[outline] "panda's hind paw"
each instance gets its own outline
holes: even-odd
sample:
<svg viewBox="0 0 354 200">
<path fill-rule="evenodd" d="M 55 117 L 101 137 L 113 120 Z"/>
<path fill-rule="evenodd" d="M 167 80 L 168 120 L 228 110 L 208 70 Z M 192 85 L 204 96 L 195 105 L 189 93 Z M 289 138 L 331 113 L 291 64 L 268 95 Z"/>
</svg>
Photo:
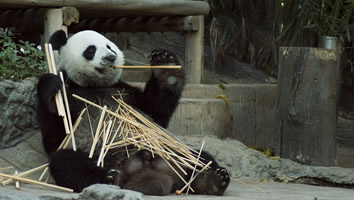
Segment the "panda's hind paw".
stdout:
<svg viewBox="0 0 354 200">
<path fill-rule="evenodd" d="M 218 177 L 220 181 L 220 186 L 225 187 L 225 189 L 228 185 L 230 181 L 230 177 L 228 172 L 225 168 L 221 167 L 219 167 L 215 169 L 214 172 Z"/>
</svg>

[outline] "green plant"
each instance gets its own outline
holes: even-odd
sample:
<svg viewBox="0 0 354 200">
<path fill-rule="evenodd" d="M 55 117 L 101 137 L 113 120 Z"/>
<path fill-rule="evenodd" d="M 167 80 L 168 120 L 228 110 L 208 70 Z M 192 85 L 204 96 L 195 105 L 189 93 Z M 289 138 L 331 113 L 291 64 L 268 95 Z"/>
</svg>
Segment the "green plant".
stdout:
<svg viewBox="0 0 354 200">
<path fill-rule="evenodd" d="M 40 50 L 40 46 L 36 47 L 36 45 L 27 41 L 19 40 L 17 44 L 14 40 L 15 37 L 8 28 L 0 29 L 0 79 L 9 79 L 15 81 L 23 80 L 25 78 L 34 76 L 36 77 L 47 70 L 47 65 L 44 59 L 45 54 Z"/>
<path fill-rule="evenodd" d="M 311 18 L 308 25 L 304 28 L 309 28 L 317 33 L 321 36 L 329 36 L 338 37 L 343 43 L 346 39 L 349 42 L 353 40 L 354 34 L 354 1 L 332 0 L 311 0 L 309 5 L 310 5 Z"/>
<path fill-rule="evenodd" d="M 310 29 L 303 28 L 309 23 L 311 16 L 309 5 L 311 0 L 277 0 L 277 18 L 278 22 L 282 28 L 279 33 L 275 36 L 277 43 L 281 46 L 313 46 L 315 39 L 313 33 Z"/>
</svg>

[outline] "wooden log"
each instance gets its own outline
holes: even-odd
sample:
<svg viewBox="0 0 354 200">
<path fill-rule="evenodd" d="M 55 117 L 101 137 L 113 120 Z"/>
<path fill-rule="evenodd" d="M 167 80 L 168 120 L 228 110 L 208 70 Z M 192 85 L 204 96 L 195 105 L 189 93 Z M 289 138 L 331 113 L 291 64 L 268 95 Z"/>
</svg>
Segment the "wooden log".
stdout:
<svg viewBox="0 0 354 200">
<path fill-rule="evenodd" d="M 186 32 L 185 35 L 185 68 L 187 76 L 187 81 L 190 83 L 201 83 L 202 79 L 203 72 L 204 54 L 204 16 L 198 16 L 199 22 L 199 26 L 198 31 L 190 32 Z"/>
<path fill-rule="evenodd" d="M 0 3 L 0 7 L 5 8 L 26 8 L 45 7 L 49 8 L 66 7 L 76 7 L 80 12 L 80 14 L 93 17 L 94 16 L 137 16 L 135 15 L 144 16 L 173 16 L 180 15 L 184 16 L 195 15 L 207 15 L 210 9 L 208 3 L 204 1 L 184 0 L 176 0 L 172 1 L 168 0 L 114 0 L 82 0 L 78 1 L 74 0 L 35 0 L 37 1 L 29 0 L 2 0 Z"/>
<path fill-rule="evenodd" d="M 338 60 L 337 55 L 334 51 L 324 49 L 310 48 L 285 48 L 280 48 L 279 57 L 279 65 L 277 106 L 279 117 L 279 125 L 281 149 L 281 157 L 288 158 L 301 163 L 309 165 L 332 166 L 336 165 L 336 87 L 337 85 L 336 68 Z"/>
<path fill-rule="evenodd" d="M 70 32 L 76 32 L 87 29 L 92 29 L 101 32 L 154 32 L 177 31 L 197 31 L 199 27 L 199 22 L 198 17 L 194 16 L 171 16 L 167 17 L 131 17 L 109 18 L 101 18 L 91 19 L 82 20 L 77 24 L 70 26 Z"/>
</svg>

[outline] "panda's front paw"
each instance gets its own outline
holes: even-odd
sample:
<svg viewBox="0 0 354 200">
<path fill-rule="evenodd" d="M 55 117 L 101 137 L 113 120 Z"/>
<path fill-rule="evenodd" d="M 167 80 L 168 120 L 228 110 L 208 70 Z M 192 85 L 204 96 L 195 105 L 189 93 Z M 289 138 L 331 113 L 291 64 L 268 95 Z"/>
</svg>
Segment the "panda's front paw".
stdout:
<svg viewBox="0 0 354 200">
<path fill-rule="evenodd" d="M 155 78 L 159 81 L 161 86 L 165 87 L 166 86 L 176 86 L 181 85 L 183 86 L 185 82 L 185 77 L 184 70 L 182 69 L 152 69 L 152 73 Z M 180 65 L 180 64 L 176 56 L 176 55 L 169 51 L 164 49 L 156 49 L 152 51 L 151 56 L 149 56 L 150 60 L 150 65 L 153 66 L 167 66 Z"/>
<path fill-rule="evenodd" d="M 107 170 L 107 171 L 104 177 L 103 178 L 102 183 L 109 184 L 114 184 L 114 182 L 116 178 L 119 173 L 119 171 L 115 169 L 111 169 Z"/>
<path fill-rule="evenodd" d="M 154 49 L 149 57 L 151 66 L 171 65 L 179 65 L 179 62 L 176 56 L 176 55 L 169 51 L 165 49 Z"/>
<path fill-rule="evenodd" d="M 37 86 L 37 94 L 40 102 L 52 113 L 53 113 L 57 112 L 55 103 L 54 98 L 57 93 L 61 88 L 62 86 L 62 82 L 58 75 L 51 74 L 45 74 L 41 76 Z"/>
</svg>

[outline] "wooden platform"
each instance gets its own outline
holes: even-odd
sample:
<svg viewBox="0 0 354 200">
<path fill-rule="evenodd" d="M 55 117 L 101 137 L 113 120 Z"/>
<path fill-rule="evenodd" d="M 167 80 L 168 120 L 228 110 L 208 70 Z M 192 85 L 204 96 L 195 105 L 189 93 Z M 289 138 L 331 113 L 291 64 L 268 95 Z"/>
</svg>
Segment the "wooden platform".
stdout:
<svg viewBox="0 0 354 200">
<path fill-rule="evenodd" d="M 210 9 L 208 3 L 204 1 L 186 0 L 146 0 L 79 0 L 81 1 L 74 0 L 70 1 L 66 0 L 42 0 L 38 1 L 28 0 L 0 0 L 0 6 L 2 9 L 11 8 L 28 8 L 43 7 L 47 8 L 70 7 L 76 7 L 83 16 L 120 16 L 169 16 L 180 15 L 184 16 L 195 15 L 204 15 L 208 14 Z"/>
</svg>

